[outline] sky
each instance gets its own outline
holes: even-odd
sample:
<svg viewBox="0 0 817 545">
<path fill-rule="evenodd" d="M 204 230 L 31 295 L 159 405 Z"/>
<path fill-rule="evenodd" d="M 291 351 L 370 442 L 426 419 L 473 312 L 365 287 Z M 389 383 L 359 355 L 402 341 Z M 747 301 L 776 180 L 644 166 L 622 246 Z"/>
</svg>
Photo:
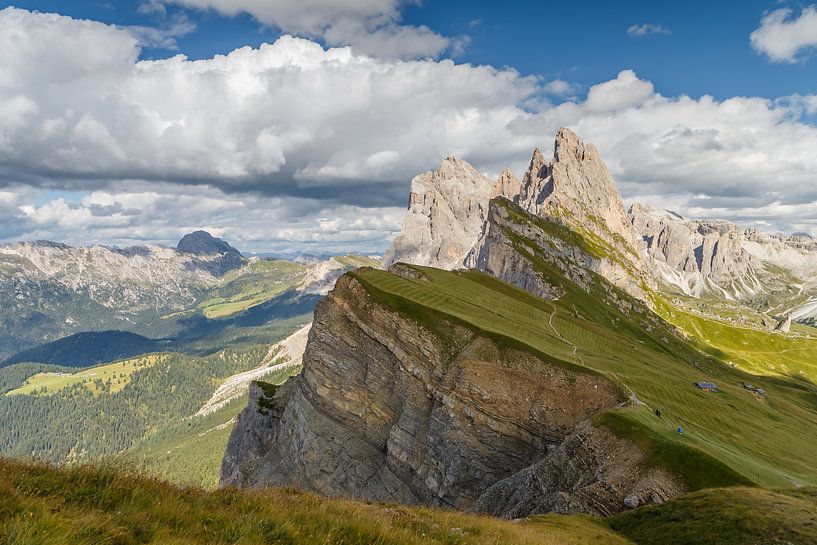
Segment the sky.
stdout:
<svg viewBox="0 0 817 545">
<path fill-rule="evenodd" d="M 550 154 L 555 130 L 564 125 L 598 146 L 627 202 L 639 201 L 667 208 L 688 217 L 725 219 L 767 231 L 817 232 L 817 4 L 784 1 L 660 2 L 583 2 L 581 10 L 565 2 L 518 2 L 363 0 L 71 0 L 0 0 L 0 241 L 46 239 L 81 245 L 174 244 L 184 233 L 203 227 L 245 251 L 281 254 L 383 252 L 401 226 L 411 178 L 454 154 L 494 177 L 506 166 L 521 175 L 535 146 Z"/>
</svg>

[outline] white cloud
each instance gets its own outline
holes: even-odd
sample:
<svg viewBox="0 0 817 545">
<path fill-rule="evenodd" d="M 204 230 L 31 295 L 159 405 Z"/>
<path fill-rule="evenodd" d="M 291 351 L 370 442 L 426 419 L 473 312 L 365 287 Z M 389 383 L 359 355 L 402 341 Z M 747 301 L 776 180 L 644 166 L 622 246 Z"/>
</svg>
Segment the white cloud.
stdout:
<svg viewBox="0 0 817 545">
<path fill-rule="evenodd" d="M 659 34 L 667 35 L 672 34 L 670 30 L 659 24 L 653 24 L 647 23 L 645 24 L 628 26 L 627 33 L 628 35 L 634 37 L 642 37 Z"/>
<path fill-rule="evenodd" d="M 599 112 L 620 110 L 631 107 L 640 105 L 655 95 L 652 83 L 639 79 L 631 69 L 620 72 L 616 79 L 592 86 L 589 91 L 584 106 L 586 110 Z"/>
<path fill-rule="evenodd" d="M 798 17 L 793 17 L 794 12 L 788 8 L 782 8 L 766 13 L 762 19 L 760 27 L 753 31 L 750 36 L 751 45 L 758 53 L 765 54 L 772 62 L 795 62 L 812 53 L 817 46 L 817 6 L 812 5 L 803 9 Z"/>
<path fill-rule="evenodd" d="M 0 12 L 0 73 L 9 77 L 0 88 L 0 115 L 15 121 L 1 126 L 0 171 L 6 178 L 45 183 L 57 174 L 69 188 L 94 187 L 106 179 L 157 179 L 214 184 L 229 190 L 256 190 L 267 193 L 330 192 L 348 202 L 390 194 L 388 187 L 373 193 L 369 185 L 391 185 L 443 156 L 444 146 L 465 155 L 499 158 L 492 140 L 511 142 L 507 123 L 522 112 L 515 105 L 536 91 L 536 82 L 513 71 L 456 64 L 451 61 L 388 61 L 357 55 L 347 48 L 325 50 L 314 42 L 285 36 L 258 49 L 244 48 L 208 60 L 190 61 L 181 55 L 160 61 L 139 61 L 136 40 L 128 33 L 103 24 L 9 8 Z M 366 160 L 388 149 L 395 152 L 385 160 Z M 347 185 L 347 196 L 336 189 L 340 181 Z"/>
<path fill-rule="evenodd" d="M 722 216 L 747 222 L 764 221 L 780 229 L 817 223 L 817 129 L 801 119 L 817 111 L 817 96 L 794 96 L 772 101 L 760 98 L 665 97 L 629 69 L 588 89 L 587 97 L 555 105 L 539 100 L 551 85 L 509 70 L 432 60 L 402 61 L 365 57 L 347 48 L 326 49 L 308 40 L 286 37 L 257 49 L 242 48 L 223 56 L 194 61 L 178 56 L 159 61 L 139 61 L 137 41 L 128 32 L 102 24 L 10 8 L 0 11 L 0 191 L 15 197 L 0 198 L 0 238 L 53 238 L 75 242 L 122 242 L 127 239 L 171 241 L 195 227 L 216 227 L 251 250 L 307 247 L 312 251 L 349 249 L 355 245 L 383 249 L 399 223 L 410 178 L 454 153 L 494 176 L 508 165 L 520 174 L 535 146 L 548 147 L 558 126 L 568 126 L 598 146 L 628 199 L 661 198 L 682 214 Z M 36 191 L 57 189 L 84 195 L 81 199 L 35 197 Z"/>
<path fill-rule="evenodd" d="M 575 83 L 559 79 L 555 79 L 545 83 L 541 88 L 547 93 L 554 96 L 564 97 L 572 95 L 578 92 L 581 88 L 581 86 Z"/>
<path fill-rule="evenodd" d="M 155 185 L 133 182 L 128 189 L 123 183 L 118 187 L 85 194 L 72 200 L 59 196 L 39 204 L 21 204 L 35 195 L 14 191 L 0 191 L 0 227 L 7 220 L 7 210 L 13 210 L 14 223 L 21 228 L 11 231 L 0 228 L 0 240 L 33 239 L 50 239 L 78 245 L 106 244 L 111 245 L 129 245 L 146 242 L 173 245 L 187 232 L 203 228 L 228 240 L 242 251 L 274 252 L 285 254 L 364 251 L 377 253 L 400 228 L 403 212 L 401 207 L 363 208 L 288 197 L 240 196 L 226 194 L 214 188 L 194 188 L 167 184 Z"/>
<path fill-rule="evenodd" d="M 406 0 L 300 0 L 296 2 L 289 0 L 167 0 L 187 7 L 215 10 L 225 15 L 232 16 L 242 13 L 247 13 L 262 23 L 296 35 L 323 39 L 328 46 L 352 46 L 359 52 L 384 58 L 435 58 L 448 49 L 456 56 L 467 42 L 462 39 L 451 39 L 441 35 L 424 26 L 400 25 L 401 9 Z"/>
<path fill-rule="evenodd" d="M 169 50 L 178 50 L 178 45 L 176 39 L 188 35 L 196 30 L 196 24 L 191 21 L 183 14 L 178 14 L 156 27 L 134 25 L 122 27 L 136 38 L 139 45 L 143 47 L 158 48 Z"/>
</svg>

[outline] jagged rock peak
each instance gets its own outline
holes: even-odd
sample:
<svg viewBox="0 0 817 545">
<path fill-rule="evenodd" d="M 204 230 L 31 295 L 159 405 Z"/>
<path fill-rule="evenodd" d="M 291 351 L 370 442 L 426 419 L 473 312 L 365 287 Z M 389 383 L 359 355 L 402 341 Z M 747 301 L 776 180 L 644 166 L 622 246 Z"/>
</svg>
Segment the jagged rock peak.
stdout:
<svg viewBox="0 0 817 545">
<path fill-rule="evenodd" d="M 200 254 L 222 254 L 226 253 L 231 254 L 241 255 L 239 251 L 233 247 L 226 241 L 222 239 L 214 237 L 206 231 L 198 230 L 191 233 L 184 235 L 177 245 L 177 250 L 184 252 Z"/>
<path fill-rule="evenodd" d="M 535 148 L 527 170 L 523 176 L 519 198 L 519 202 L 522 207 L 529 210 L 533 209 L 536 205 L 537 198 L 545 191 L 545 186 L 550 175 L 549 165 L 538 147 Z"/>
<path fill-rule="evenodd" d="M 383 266 L 387 267 L 398 261 L 449 269 L 461 266 L 466 255 L 477 239 L 487 214 L 488 204 L 495 184 L 466 161 L 453 157 L 447 157 L 436 170 L 417 175 L 411 182 L 408 207 L 401 232 L 384 256 Z"/>
<path fill-rule="evenodd" d="M 506 167 L 494 185 L 490 197 L 493 198 L 501 196 L 509 199 L 510 200 L 515 200 L 519 196 L 521 189 L 521 184 L 514 174 Z"/>
<path fill-rule="evenodd" d="M 530 213 L 554 222 L 561 223 L 574 230 L 592 235 L 608 244 L 615 252 L 620 254 L 639 268 L 643 258 L 643 243 L 630 221 L 615 183 L 594 145 L 582 142 L 576 134 L 569 129 L 561 128 L 556 134 L 553 160 L 547 164 L 538 148 L 534 151 L 529 167 L 523 178 L 519 205 Z"/>
</svg>

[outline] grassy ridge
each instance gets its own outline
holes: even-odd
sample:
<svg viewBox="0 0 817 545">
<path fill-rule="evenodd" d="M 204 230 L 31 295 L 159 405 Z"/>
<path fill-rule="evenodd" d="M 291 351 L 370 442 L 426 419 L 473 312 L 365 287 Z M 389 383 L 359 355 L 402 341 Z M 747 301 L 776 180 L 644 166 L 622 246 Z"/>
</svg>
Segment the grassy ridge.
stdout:
<svg viewBox="0 0 817 545">
<path fill-rule="evenodd" d="M 642 428 L 662 441 L 721 462 L 710 467 L 720 474 L 706 481 L 692 476 L 688 483 L 694 489 L 696 482 L 707 484 L 744 483 L 748 480 L 765 486 L 784 487 L 799 484 L 817 484 L 817 461 L 813 457 L 817 426 L 817 408 L 809 396 L 789 381 L 751 376 L 692 349 L 673 336 L 669 326 L 644 329 L 644 316 L 607 305 L 548 268 L 541 273 L 560 285 L 566 294 L 557 301 L 543 301 L 475 271 L 455 273 L 419 267 L 425 279 L 410 279 L 377 270 L 363 269 L 354 274 L 385 304 L 395 306 L 395 301 L 403 300 L 395 308 L 432 324 L 417 313 L 437 312 L 484 331 L 527 346 L 554 362 L 567 362 L 607 376 L 645 404 L 619 413 L 630 422 L 629 430 Z M 687 460 L 689 476 L 700 472 L 694 456 L 676 456 L 652 461 L 677 470 L 679 461 Z M 766 387 L 770 395 L 764 401 L 736 384 L 742 379 Z M 714 379 L 721 387 L 720 393 L 710 394 L 696 390 L 693 382 Z M 659 407 L 664 415 L 659 419 L 650 409 Z M 679 425 L 685 429 L 683 436 L 674 432 Z M 619 431 L 627 432 L 629 427 L 619 427 Z"/>
</svg>

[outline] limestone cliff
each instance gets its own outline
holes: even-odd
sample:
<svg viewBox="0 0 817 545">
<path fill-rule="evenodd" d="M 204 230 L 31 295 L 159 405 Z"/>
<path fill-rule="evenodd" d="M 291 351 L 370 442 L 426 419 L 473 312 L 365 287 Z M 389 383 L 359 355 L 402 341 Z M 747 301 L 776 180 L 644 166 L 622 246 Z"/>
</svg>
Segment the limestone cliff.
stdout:
<svg viewBox="0 0 817 545">
<path fill-rule="evenodd" d="M 519 199 L 520 206 L 532 214 L 577 230 L 585 230 L 611 245 L 627 259 L 636 263 L 640 263 L 642 244 L 628 217 L 614 180 L 593 144 L 582 142 L 575 133 L 565 128 L 560 128 L 556 135 L 553 160 L 546 164 L 540 151 L 535 150 L 528 169 L 523 178 L 521 195 Z"/>
<path fill-rule="evenodd" d="M 255 384 L 251 390 L 250 403 L 238 419 L 229 442 L 222 469 L 222 484 L 246 487 L 285 485 L 327 494 L 375 500 L 470 509 L 508 517 L 546 511 L 608 513 L 623 510 L 625 497 L 664 498 L 681 490 L 668 475 L 661 474 L 645 481 L 638 465 L 643 458 L 634 446 L 590 425 L 590 417 L 623 401 L 619 389 L 602 377 L 513 348 L 506 347 L 441 315 L 411 318 L 376 300 L 357 276 L 342 276 L 331 293 L 318 305 L 303 361 L 303 373 L 274 392 Z"/>
<path fill-rule="evenodd" d="M 731 297 L 751 296 L 764 288 L 757 274 L 762 271 L 762 262 L 742 247 L 746 237 L 745 230 L 729 222 L 716 220 L 686 220 L 675 213 L 636 203 L 630 207 L 629 215 L 634 226 L 646 243 L 648 254 L 656 272 L 668 283 L 680 288 L 687 294 L 699 296 L 705 293 L 714 293 Z"/>
<path fill-rule="evenodd" d="M 436 172 L 423 174 L 412 181 L 409 210 L 402 231 L 384 260 L 386 266 L 399 261 L 442 268 L 476 267 L 542 296 L 552 296 L 547 289 L 537 288 L 538 278 L 510 256 L 489 258 L 484 246 L 492 229 L 489 199 L 504 198 L 516 203 L 535 218 L 551 224 L 553 229 L 572 231 L 598 252 L 584 252 L 584 256 L 573 261 L 596 272 L 632 295 L 647 300 L 646 289 L 653 284 L 651 277 L 645 273 L 644 244 L 629 218 L 611 175 L 592 144 L 582 142 L 574 132 L 564 128 L 557 131 L 552 161 L 546 161 L 540 150 L 536 149 L 521 183 L 507 168 L 493 185 L 462 161 L 448 159 Z M 573 253 L 572 248 L 562 248 L 567 252 Z"/>
<path fill-rule="evenodd" d="M 487 214 L 488 204 L 493 189 L 493 183 L 466 162 L 450 156 L 434 172 L 427 172 L 416 177 L 411 181 L 408 210 L 405 217 L 402 230 L 384 257 L 383 264 L 385 268 L 398 261 L 449 269 L 461 266 L 464 258 L 475 242 Z"/>
<path fill-rule="evenodd" d="M 589 293 L 608 298 L 611 303 L 621 305 L 616 294 L 608 289 L 603 293 L 595 293 L 600 288 L 609 286 L 593 276 L 598 275 L 608 282 L 649 305 L 648 286 L 651 279 L 645 271 L 629 259 L 630 254 L 622 253 L 619 245 L 615 245 L 589 231 L 576 231 L 562 224 L 527 213 L 521 207 L 499 197 L 491 201 L 489 216 L 482 239 L 469 257 L 469 262 L 478 269 L 545 299 L 558 299 L 561 295 L 559 287 L 547 283 L 537 271 L 539 267 L 556 267 L 564 277 L 570 280 Z"/>
</svg>

